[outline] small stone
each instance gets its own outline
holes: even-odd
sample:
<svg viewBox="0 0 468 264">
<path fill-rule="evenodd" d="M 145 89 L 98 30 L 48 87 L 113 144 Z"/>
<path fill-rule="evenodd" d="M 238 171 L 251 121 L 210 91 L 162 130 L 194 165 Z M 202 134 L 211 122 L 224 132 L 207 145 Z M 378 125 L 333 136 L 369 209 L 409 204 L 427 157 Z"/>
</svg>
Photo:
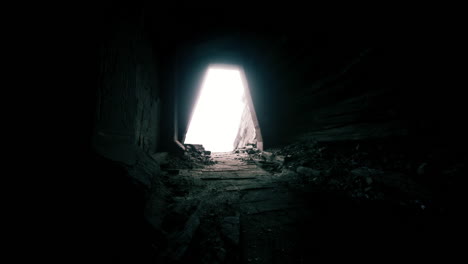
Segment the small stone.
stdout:
<svg viewBox="0 0 468 264">
<path fill-rule="evenodd" d="M 223 219 L 221 232 L 229 241 L 237 245 L 239 242 L 240 234 L 240 220 L 238 216 L 234 216 L 230 217 L 226 217 Z"/>
<path fill-rule="evenodd" d="M 283 163 L 285 162 L 285 157 L 283 156 L 276 156 L 275 159 L 276 162 Z"/>
<path fill-rule="evenodd" d="M 161 165 L 165 165 L 169 163 L 169 159 L 168 161 L 169 156 L 168 152 L 159 152 L 152 155 L 151 156 L 153 159 Z"/>
<path fill-rule="evenodd" d="M 179 170 L 175 169 L 168 169 L 167 171 L 169 175 L 178 175 L 179 174 Z"/>
<path fill-rule="evenodd" d="M 320 175 L 320 171 L 318 170 L 317 170 L 302 166 L 298 166 L 300 167 L 297 167 L 296 172 L 304 175 L 309 177 L 312 176 L 317 177 Z"/>
<path fill-rule="evenodd" d="M 223 248 L 219 248 L 219 250 L 218 250 L 216 255 L 217 255 L 218 260 L 221 260 L 219 261 L 224 262 L 226 255 L 226 250 Z"/>
<path fill-rule="evenodd" d="M 275 154 L 273 154 L 269 152 L 264 151 L 261 153 L 264 159 L 268 161 L 272 160 L 274 155 Z"/>
<path fill-rule="evenodd" d="M 253 149 L 250 149 L 246 151 L 248 152 L 246 153 L 250 154 L 254 154 L 257 152 Z"/>
<path fill-rule="evenodd" d="M 351 174 L 355 176 L 359 176 L 368 177 L 371 175 L 378 175 L 383 173 L 383 172 L 378 170 L 365 167 L 361 167 L 359 168 L 358 168 L 351 170 Z"/>
<path fill-rule="evenodd" d="M 418 175 L 422 175 L 426 173 L 425 172 L 428 170 L 426 168 L 428 164 L 427 163 L 423 163 L 418 167 L 417 172 Z"/>
</svg>

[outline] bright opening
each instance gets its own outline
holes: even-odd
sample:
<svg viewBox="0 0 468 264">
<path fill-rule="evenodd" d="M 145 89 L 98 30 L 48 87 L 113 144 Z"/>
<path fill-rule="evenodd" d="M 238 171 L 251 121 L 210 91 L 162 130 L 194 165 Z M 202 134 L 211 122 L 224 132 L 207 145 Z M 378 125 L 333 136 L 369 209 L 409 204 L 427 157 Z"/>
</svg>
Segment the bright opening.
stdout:
<svg viewBox="0 0 468 264">
<path fill-rule="evenodd" d="M 199 98 L 194 110 L 185 139 L 185 144 L 202 144 L 206 150 L 214 152 L 227 152 L 234 150 L 234 143 L 239 127 L 242 113 L 245 107 L 244 92 L 244 88 L 240 71 L 232 68 L 228 68 L 210 67 L 207 71 L 203 81 Z"/>
</svg>

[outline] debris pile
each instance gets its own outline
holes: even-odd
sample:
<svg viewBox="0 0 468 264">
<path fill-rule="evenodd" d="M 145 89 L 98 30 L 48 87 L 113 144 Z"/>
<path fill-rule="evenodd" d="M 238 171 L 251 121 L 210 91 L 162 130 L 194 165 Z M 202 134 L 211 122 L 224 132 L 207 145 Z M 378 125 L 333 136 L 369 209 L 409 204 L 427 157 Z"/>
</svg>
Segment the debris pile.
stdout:
<svg viewBox="0 0 468 264">
<path fill-rule="evenodd" d="M 236 258 L 240 236 L 240 220 L 235 208 L 234 202 L 237 196 L 232 193 L 221 193 L 214 197 L 210 189 L 201 188 L 197 191 L 193 191 L 185 196 L 180 196 L 174 199 L 172 204 L 168 208 L 161 225 L 164 236 L 161 243 L 155 248 L 158 252 L 158 263 L 190 263 L 194 260 L 200 260 L 196 263 L 238 263 Z"/>
<path fill-rule="evenodd" d="M 247 143 L 245 147 L 241 148 L 237 148 L 235 151 L 234 149 L 234 153 L 242 153 L 255 154 L 261 152 L 257 147 L 255 143 Z"/>
<path fill-rule="evenodd" d="M 284 161 L 284 157 L 280 155 L 276 155 L 270 152 L 262 151 L 256 148 L 256 144 L 249 143 L 243 148 L 234 149 L 234 153 L 245 153 L 249 154 L 249 158 L 248 158 L 247 162 L 252 161 L 259 166 L 268 171 L 273 172 L 280 172 L 283 166 Z M 240 159 L 245 159 L 244 157 Z"/>
<path fill-rule="evenodd" d="M 184 155 L 174 156 L 164 152 L 152 154 L 152 159 L 158 162 L 161 166 L 161 176 L 170 194 L 165 204 L 167 208 L 158 215 L 152 214 L 147 217 L 158 230 L 159 234 L 157 239 L 152 243 L 155 253 L 155 257 L 158 263 L 190 263 L 194 260 L 199 260 L 195 263 L 239 263 L 238 251 L 240 236 L 240 221 L 234 201 L 239 198 L 235 192 L 222 192 L 214 194 L 212 189 L 198 182 L 191 169 L 207 167 L 216 163 L 211 156 L 211 152 L 204 149 L 202 145 L 186 144 Z M 151 203 L 152 207 L 157 207 L 158 203 Z"/>
<path fill-rule="evenodd" d="M 426 210 L 431 202 L 430 192 L 420 184 L 415 179 L 424 166 L 408 166 L 406 157 L 398 156 L 392 160 L 392 156 L 387 153 L 379 152 L 365 148 L 359 144 L 335 146 L 310 140 L 306 142 L 298 142 L 279 148 L 261 152 L 257 151 L 249 156 L 265 169 L 289 179 L 285 182 L 291 185 L 300 186 L 313 186 L 324 190 L 341 192 L 355 199 L 366 200 L 383 200 L 405 206 L 415 207 Z M 414 172 L 410 170 L 414 167 Z"/>
<path fill-rule="evenodd" d="M 185 150 L 183 156 L 171 156 L 165 168 L 191 169 L 196 168 L 201 168 L 205 166 L 210 165 L 216 164 L 216 162 L 212 159 L 211 155 L 211 151 L 205 150 L 203 146 L 199 144 L 185 144 Z"/>
<path fill-rule="evenodd" d="M 185 154 L 185 155 L 189 160 L 198 165 L 212 165 L 216 163 L 211 157 L 211 151 L 209 151 L 205 150 L 203 146 L 199 144 L 185 144 L 186 149 Z"/>
</svg>

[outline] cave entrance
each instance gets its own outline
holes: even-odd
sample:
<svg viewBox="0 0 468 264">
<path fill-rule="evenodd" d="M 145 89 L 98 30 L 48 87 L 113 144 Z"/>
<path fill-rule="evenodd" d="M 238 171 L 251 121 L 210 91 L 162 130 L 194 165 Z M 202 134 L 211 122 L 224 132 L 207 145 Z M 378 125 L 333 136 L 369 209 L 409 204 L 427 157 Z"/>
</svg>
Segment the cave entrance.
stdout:
<svg viewBox="0 0 468 264">
<path fill-rule="evenodd" d="M 251 144 L 257 146 L 260 150 L 264 147 L 259 127 L 246 78 L 242 67 L 230 65 L 211 64 L 206 71 L 200 89 L 199 95 L 192 114 L 186 135 L 184 140 L 184 144 L 202 144 L 206 150 L 214 152 L 228 152 L 237 148 L 241 148 Z"/>
</svg>

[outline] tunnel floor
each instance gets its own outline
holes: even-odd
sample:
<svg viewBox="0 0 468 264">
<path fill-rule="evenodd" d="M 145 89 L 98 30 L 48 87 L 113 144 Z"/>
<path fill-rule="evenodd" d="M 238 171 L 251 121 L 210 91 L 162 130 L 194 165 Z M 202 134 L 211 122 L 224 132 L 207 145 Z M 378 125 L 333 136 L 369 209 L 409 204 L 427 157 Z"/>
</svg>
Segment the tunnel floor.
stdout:
<svg viewBox="0 0 468 264">
<path fill-rule="evenodd" d="M 441 251 L 426 252 L 436 245 L 434 236 L 438 231 L 437 219 L 428 219 L 386 203 L 365 203 L 354 201 L 338 193 L 326 191 L 316 187 L 296 183 L 284 173 L 267 171 L 262 168 L 247 153 L 213 153 L 212 157 L 216 164 L 199 168 L 178 170 L 177 175 L 170 175 L 171 192 L 180 195 L 175 197 L 171 209 L 163 221 L 163 229 L 169 233 L 167 242 L 159 259 L 160 263 L 309 263 L 323 258 L 331 260 L 372 258 L 386 256 L 397 259 L 412 256 L 419 259 L 433 256 Z M 423 249 L 426 253 L 420 254 Z"/>
<path fill-rule="evenodd" d="M 213 153 L 212 157 L 217 163 L 202 169 L 181 170 L 178 177 L 189 179 L 192 184 L 190 198 L 196 197 L 200 199 L 198 207 L 200 218 L 200 229 L 195 235 L 191 244 L 192 249 L 187 252 L 186 260 L 204 263 L 283 263 L 290 257 L 294 255 L 294 250 L 297 246 L 290 236 L 295 235 L 294 226 L 304 217 L 305 205 L 281 182 L 281 178 L 257 166 L 246 153 Z M 205 258 L 213 258 L 209 260 Z"/>
<path fill-rule="evenodd" d="M 231 210 L 223 211 L 227 214 L 224 219 L 236 224 L 230 230 L 231 234 L 227 233 L 228 237 L 233 236 L 237 238 L 237 231 L 239 235 L 239 247 L 240 252 L 239 256 L 242 263 L 252 262 L 259 263 L 283 263 L 287 256 L 293 254 L 294 244 L 291 239 L 284 239 L 290 234 L 304 209 L 304 205 L 286 188 L 279 183 L 280 179 L 259 167 L 249 160 L 248 154 L 219 153 L 212 155 L 217 164 L 208 169 L 197 171 L 192 171 L 192 175 L 206 182 L 206 188 L 212 190 L 213 197 L 226 197 L 228 202 L 232 206 Z"/>
</svg>

